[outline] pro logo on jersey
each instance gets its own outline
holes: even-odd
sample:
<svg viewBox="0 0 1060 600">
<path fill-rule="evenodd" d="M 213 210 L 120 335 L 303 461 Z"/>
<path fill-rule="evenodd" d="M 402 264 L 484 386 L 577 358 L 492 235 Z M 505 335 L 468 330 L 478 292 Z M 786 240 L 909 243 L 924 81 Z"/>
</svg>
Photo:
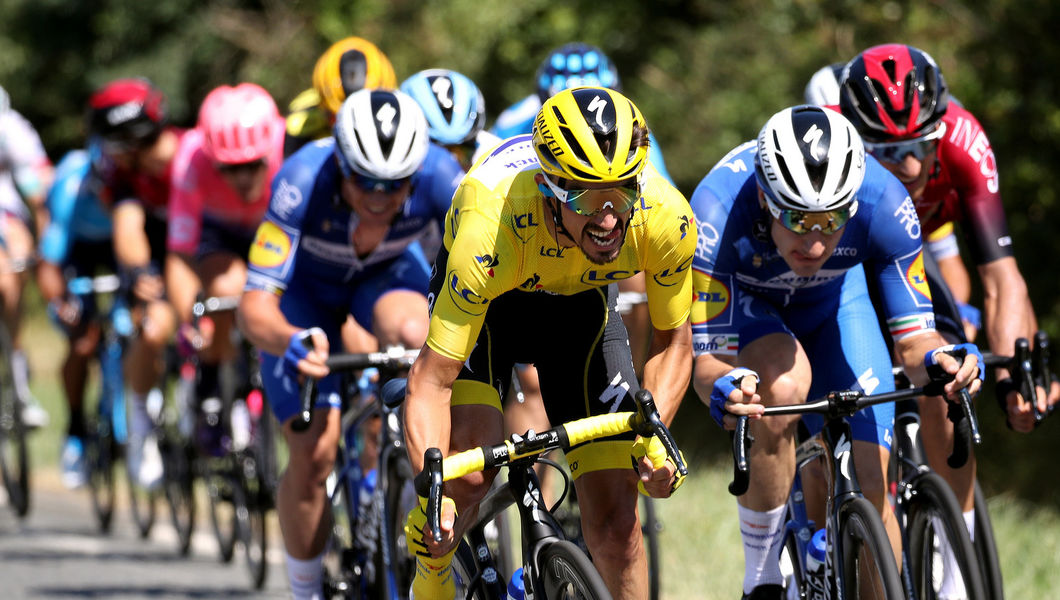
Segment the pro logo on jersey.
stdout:
<svg viewBox="0 0 1060 600">
<path fill-rule="evenodd" d="M 282 265 L 288 258 L 291 248 L 291 240 L 287 233 L 277 225 L 269 221 L 265 221 L 259 227 L 249 254 L 249 260 L 251 264 L 264 268 L 272 268 Z"/>
</svg>

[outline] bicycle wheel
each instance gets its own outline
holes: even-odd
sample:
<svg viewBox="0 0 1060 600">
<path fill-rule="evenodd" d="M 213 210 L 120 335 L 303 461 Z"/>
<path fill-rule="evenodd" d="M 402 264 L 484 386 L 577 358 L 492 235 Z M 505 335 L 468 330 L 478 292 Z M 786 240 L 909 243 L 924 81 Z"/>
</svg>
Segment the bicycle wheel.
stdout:
<svg viewBox="0 0 1060 600">
<path fill-rule="evenodd" d="M 987 503 L 978 481 L 976 481 L 974 492 L 974 507 L 975 511 L 973 544 L 981 571 L 985 594 L 991 600 L 1003 600 L 1004 594 L 1002 577 L 995 539 Z"/>
<path fill-rule="evenodd" d="M 904 592 L 891 546 L 879 514 L 869 501 L 861 497 L 856 497 L 842 504 L 839 511 L 839 533 L 838 540 L 842 561 L 842 577 L 843 597 L 869 599 L 904 600 Z"/>
<path fill-rule="evenodd" d="M 192 462 L 193 458 L 189 444 L 183 442 L 175 432 L 170 432 L 160 443 L 164 469 L 163 474 L 163 493 L 170 510 L 172 524 L 177 534 L 179 554 L 185 557 L 189 554 L 196 513 L 194 494 Z"/>
<path fill-rule="evenodd" d="M 0 470 L 10 505 L 19 518 L 25 517 L 29 509 L 29 469 L 25 427 L 22 421 L 20 403 L 10 382 L 10 369 L 6 367 L 9 359 L 5 346 L 0 358 L 4 366 L 0 368 Z"/>
<path fill-rule="evenodd" d="M 383 512 L 380 521 L 379 543 L 381 552 L 377 552 L 377 576 L 385 577 L 386 588 L 390 593 L 387 597 L 400 597 L 407 593 L 415 572 L 415 564 L 409 555 L 407 543 L 404 532 L 404 526 L 409 511 L 414 507 L 417 500 L 412 481 L 412 469 L 404 450 L 400 452 L 390 452 L 388 462 L 384 467 Z"/>
<path fill-rule="evenodd" d="M 543 588 L 540 597 L 546 600 L 573 599 L 611 599 L 610 594 L 588 556 L 574 544 L 565 540 L 545 544 L 539 552 L 537 558 L 540 571 L 537 578 Z"/>
<path fill-rule="evenodd" d="M 108 423 L 109 417 L 104 417 L 88 429 L 90 433 L 85 440 L 85 454 L 89 472 L 88 483 L 93 509 L 100 527 L 100 531 L 105 534 L 110 532 L 116 497 L 116 484 L 114 472 L 115 443 Z"/>
<path fill-rule="evenodd" d="M 785 598 L 809 598 L 809 591 L 805 587 L 805 577 L 800 563 L 798 545 L 793 531 L 787 531 L 784 536 L 784 542 L 781 548 L 780 561 L 780 569 L 784 578 Z"/>
<path fill-rule="evenodd" d="M 260 463 L 254 454 L 244 453 L 236 457 L 237 463 L 242 465 L 242 473 L 241 484 L 234 497 L 234 503 L 239 526 L 240 540 L 243 547 L 251 582 L 254 589 L 262 589 L 267 573 L 267 526 L 266 515 L 271 503 L 267 502 L 264 497 L 267 493 L 260 468 Z"/>
<path fill-rule="evenodd" d="M 908 543 L 907 554 L 910 560 L 909 567 L 919 600 L 929 600 L 938 598 L 946 577 L 955 578 L 954 584 L 964 589 L 968 600 L 984 599 L 984 590 L 974 549 L 970 540 L 956 499 L 946 482 L 936 473 L 926 472 L 919 474 L 912 484 L 913 493 L 906 506 L 906 527 Z M 952 552 L 958 568 L 957 573 L 946 573 L 944 555 L 947 550 Z"/>
<path fill-rule="evenodd" d="M 344 470 L 341 456 L 327 482 L 330 507 L 333 519 L 330 538 L 324 560 L 323 587 L 327 598 L 349 598 L 361 593 L 361 575 L 362 571 L 354 545 L 354 529 L 356 522 L 354 516 L 355 498 L 351 499 L 350 484 L 345 475 L 339 476 Z M 340 453 L 345 450 L 340 447 Z"/>
<path fill-rule="evenodd" d="M 204 482 L 207 490 L 211 523 L 218 545 L 221 562 L 228 563 L 233 559 L 235 543 L 239 534 L 239 518 L 234 500 L 238 485 L 226 458 L 206 458 L 206 462 Z"/>
<path fill-rule="evenodd" d="M 149 536 L 157 515 L 157 504 L 158 494 L 157 490 L 148 490 L 139 485 L 135 474 L 126 469 L 130 503 L 130 510 L 140 538 L 145 539 Z"/>
</svg>

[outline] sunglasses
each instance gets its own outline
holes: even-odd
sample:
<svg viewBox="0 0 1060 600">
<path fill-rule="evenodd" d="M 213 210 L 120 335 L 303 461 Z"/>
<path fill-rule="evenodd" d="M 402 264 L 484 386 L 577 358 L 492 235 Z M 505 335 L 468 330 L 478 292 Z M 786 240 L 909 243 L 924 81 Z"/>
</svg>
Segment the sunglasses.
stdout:
<svg viewBox="0 0 1060 600">
<path fill-rule="evenodd" d="M 907 155 L 913 155 L 916 160 L 922 161 L 931 153 L 936 150 L 945 129 L 939 126 L 936 130 L 922 137 L 894 142 L 878 143 L 864 142 L 865 150 L 880 161 L 894 164 L 902 162 Z"/>
<path fill-rule="evenodd" d="M 544 175 L 544 184 L 539 184 L 540 191 L 547 197 L 554 197 L 578 215 L 592 217 L 609 208 L 618 213 L 626 213 L 631 209 L 640 197 L 640 189 L 636 179 L 615 187 L 592 189 L 565 189 L 552 182 L 550 176 Z"/>
<path fill-rule="evenodd" d="M 355 185 L 363 191 L 368 192 L 375 192 L 392 193 L 401 189 L 410 179 L 409 177 L 398 179 L 379 179 L 365 176 L 355 172 L 352 172 L 351 176 Z"/>
<path fill-rule="evenodd" d="M 254 173 L 265 167 L 267 163 L 262 159 L 240 163 L 218 163 L 217 168 L 220 173 L 224 175 L 234 175 L 244 173 Z"/>
<path fill-rule="evenodd" d="M 799 235 L 804 235 L 814 231 L 818 231 L 825 235 L 833 234 L 843 228 L 856 213 L 857 207 L 857 200 L 853 201 L 844 208 L 825 211 L 813 212 L 779 208 L 766 194 L 766 204 L 769 211 L 785 228 Z"/>
</svg>

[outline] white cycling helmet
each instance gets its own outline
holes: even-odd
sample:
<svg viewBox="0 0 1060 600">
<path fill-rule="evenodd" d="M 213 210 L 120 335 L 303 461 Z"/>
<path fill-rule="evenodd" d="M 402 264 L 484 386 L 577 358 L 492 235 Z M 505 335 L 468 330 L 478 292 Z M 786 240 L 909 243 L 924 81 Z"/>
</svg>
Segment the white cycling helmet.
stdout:
<svg viewBox="0 0 1060 600">
<path fill-rule="evenodd" d="M 835 63 L 821 68 L 812 75 L 804 90 L 804 98 L 806 103 L 820 106 L 833 105 L 838 105 L 840 101 L 840 90 L 839 83 L 846 63 Z"/>
<path fill-rule="evenodd" d="M 397 180 L 411 176 L 422 164 L 429 148 L 428 126 L 422 111 L 415 101 L 403 92 L 377 89 L 362 89 L 349 95 L 339 108 L 334 126 L 335 152 L 341 169 L 347 178 L 355 173 L 368 177 L 385 180 Z"/>
<path fill-rule="evenodd" d="M 855 195 L 862 183 L 865 173 L 865 152 L 861 138 L 851 123 L 838 112 L 807 104 L 781 110 L 768 120 L 758 136 L 755 158 L 755 173 L 758 185 L 778 208 L 813 212 L 828 211 L 849 206 L 852 214 L 857 209 Z"/>
<path fill-rule="evenodd" d="M 0 85 L 0 115 L 4 114 L 10 110 L 10 99 L 8 94 L 4 88 Z"/>
</svg>

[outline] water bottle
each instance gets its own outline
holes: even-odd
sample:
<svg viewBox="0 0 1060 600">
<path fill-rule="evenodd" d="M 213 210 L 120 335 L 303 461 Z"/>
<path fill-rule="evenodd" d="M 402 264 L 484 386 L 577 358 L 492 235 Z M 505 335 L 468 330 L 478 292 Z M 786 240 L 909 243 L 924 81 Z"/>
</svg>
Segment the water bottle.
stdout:
<svg viewBox="0 0 1060 600">
<path fill-rule="evenodd" d="M 251 436 L 251 426 L 250 413 L 246 402 L 241 399 L 236 399 L 233 403 L 230 410 L 230 423 L 232 439 L 232 445 L 235 450 L 241 450 L 247 448 L 250 442 Z"/>
<path fill-rule="evenodd" d="M 519 567 L 512 575 L 507 587 L 507 600 L 524 600 L 524 594 L 525 594 L 523 578 L 523 568 Z"/>
<path fill-rule="evenodd" d="M 828 597 L 827 584 L 825 577 L 825 563 L 827 559 L 827 549 L 826 532 L 823 528 L 816 531 L 812 537 L 807 547 L 806 568 L 807 600 L 824 600 Z"/>
</svg>

